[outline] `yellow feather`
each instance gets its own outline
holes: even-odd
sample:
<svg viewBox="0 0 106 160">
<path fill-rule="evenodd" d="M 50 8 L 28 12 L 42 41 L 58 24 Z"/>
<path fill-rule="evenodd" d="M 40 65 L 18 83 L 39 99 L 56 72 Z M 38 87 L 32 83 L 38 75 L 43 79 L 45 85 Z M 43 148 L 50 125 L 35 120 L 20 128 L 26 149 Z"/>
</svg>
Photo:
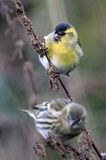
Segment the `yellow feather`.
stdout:
<svg viewBox="0 0 106 160">
<path fill-rule="evenodd" d="M 79 59 L 79 55 L 78 55 L 76 50 L 74 46 L 73 47 L 70 39 L 70 38 L 68 34 L 66 34 L 66 35 L 62 37 L 60 42 L 51 41 L 47 43 L 48 53 L 47 53 L 49 58 L 58 66 L 63 67 L 69 67 L 73 66 L 72 67 L 78 63 Z"/>
</svg>

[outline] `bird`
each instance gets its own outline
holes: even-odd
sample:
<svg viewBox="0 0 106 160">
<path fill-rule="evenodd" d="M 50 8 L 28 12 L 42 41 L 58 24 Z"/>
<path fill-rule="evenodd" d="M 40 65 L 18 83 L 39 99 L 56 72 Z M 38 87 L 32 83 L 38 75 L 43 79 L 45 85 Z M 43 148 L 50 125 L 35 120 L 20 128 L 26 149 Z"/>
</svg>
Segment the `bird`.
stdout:
<svg viewBox="0 0 106 160">
<path fill-rule="evenodd" d="M 40 134 L 46 141 L 49 137 L 49 134 L 52 134 L 59 138 L 63 141 L 69 140 L 81 134 L 85 128 L 85 124 L 87 117 L 87 113 L 85 108 L 81 105 L 75 102 L 72 102 L 69 98 L 65 99 L 63 98 L 59 98 L 57 99 L 53 99 L 49 101 L 46 101 L 42 103 L 32 107 L 32 109 L 28 110 L 22 109 L 20 110 L 26 112 L 28 115 L 32 117 L 35 123 L 36 130 L 37 130 Z"/>
<path fill-rule="evenodd" d="M 77 31 L 76 30 L 72 25 L 67 22 L 62 22 L 58 24 L 57 24 L 53 32 L 44 37 L 45 41 L 45 43 L 47 50 L 46 55 L 40 56 L 39 54 L 39 60 L 45 69 L 46 70 L 48 69 L 50 64 L 49 65 L 49 60 L 55 67 L 58 74 L 68 75 L 69 77 L 69 73 L 77 66 L 79 62 L 81 57 L 82 57 L 83 53 L 80 43 Z"/>
</svg>

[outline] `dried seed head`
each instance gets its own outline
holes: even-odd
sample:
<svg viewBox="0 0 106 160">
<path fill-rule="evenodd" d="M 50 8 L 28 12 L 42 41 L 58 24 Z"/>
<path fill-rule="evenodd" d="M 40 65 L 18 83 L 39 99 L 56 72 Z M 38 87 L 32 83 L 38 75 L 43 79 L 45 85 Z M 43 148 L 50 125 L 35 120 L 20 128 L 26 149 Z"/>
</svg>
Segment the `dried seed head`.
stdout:
<svg viewBox="0 0 106 160">
<path fill-rule="evenodd" d="M 33 148 L 36 154 L 43 157 L 46 157 L 46 151 L 44 145 L 40 144 L 41 143 L 36 143 L 34 147 L 33 145 Z"/>
<path fill-rule="evenodd" d="M 50 88 L 57 92 L 60 88 L 59 81 L 59 76 L 57 72 L 56 74 L 56 70 L 55 65 L 54 67 L 51 63 L 50 66 L 48 70 L 47 71 L 47 75 L 49 76 Z"/>
<path fill-rule="evenodd" d="M 69 159 L 67 160 L 84 160 L 86 160 L 82 158 L 82 159 L 81 158 L 81 156 L 79 152 L 75 149 L 68 145 L 64 144 L 64 142 L 60 139 L 51 133 L 49 133 L 48 143 L 52 149 L 57 150 L 55 151 L 59 151 L 58 152 L 62 157 L 67 158 Z"/>
<path fill-rule="evenodd" d="M 80 135 L 78 140 L 79 146 L 79 152 L 82 154 L 80 155 L 84 155 L 82 156 L 86 158 L 86 159 L 93 160 L 97 158 L 96 153 L 94 150 L 93 145 L 92 147 L 92 143 L 91 132 L 88 130 L 84 131 L 83 131 L 81 135 Z"/>
</svg>

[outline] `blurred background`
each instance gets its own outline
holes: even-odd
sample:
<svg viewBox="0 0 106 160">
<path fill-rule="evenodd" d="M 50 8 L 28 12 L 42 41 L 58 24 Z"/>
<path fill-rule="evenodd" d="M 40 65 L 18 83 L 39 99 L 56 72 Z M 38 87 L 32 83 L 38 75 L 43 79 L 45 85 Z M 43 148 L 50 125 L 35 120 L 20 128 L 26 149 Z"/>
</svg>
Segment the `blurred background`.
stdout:
<svg viewBox="0 0 106 160">
<path fill-rule="evenodd" d="M 55 93 L 48 88 L 48 80 L 44 69 L 39 62 L 37 54 L 33 50 L 30 45 L 30 40 L 28 36 L 26 36 L 25 30 L 16 19 L 14 6 L 10 0 L 3 0 L 3 3 L 0 2 L 0 160 L 31 160 L 35 159 L 37 160 L 41 159 L 34 154 L 32 147 L 37 139 L 38 141 L 38 136 L 34 129 L 34 123 L 32 119 L 19 111 L 19 108 L 29 108 L 29 106 L 54 98 L 61 97 L 67 97 L 62 89 L 59 92 Z M 62 80 L 63 80 L 73 98 L 79 103 L 85 106 L 88 112 L 88 126 L 91 130 L 93 138 L 100 151 L 105 153 L 106 149 L 106 101 L 106 38 L 106 0 L 84 0 L 80 1 L 70 0 L 22 0 L 28 17 L 31 19 L 35 33 L 42 35 L 46 35 L 52 31 L 57 23 L 64 21 L 68 21 L 74 25 L 78 32 L 84 53 L 78 68 L 71 72 L 69 78 L 62 76 Z M 51 160 L 55 158 L 57 160 L 62 159 L 53 153 L 54 157 Z"/>
</svg>

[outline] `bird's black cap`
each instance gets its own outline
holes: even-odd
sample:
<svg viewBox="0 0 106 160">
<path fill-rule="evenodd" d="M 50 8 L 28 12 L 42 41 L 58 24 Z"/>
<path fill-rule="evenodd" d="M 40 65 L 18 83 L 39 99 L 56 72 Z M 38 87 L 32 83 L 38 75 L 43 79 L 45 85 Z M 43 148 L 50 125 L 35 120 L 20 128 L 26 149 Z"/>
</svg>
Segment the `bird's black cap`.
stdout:
<svg viewBox="0 0 106 160">
<path fill-rule="evenodd" d="M 57 33 L 62 32 L 63 32 L 72 26 L 70 25 L 72 24 L 70 24 L 66 22 L 61 22 L 63 23 L 59 23 L 55 28 L 55 33 L 59 34 Z"/>
</svg>

